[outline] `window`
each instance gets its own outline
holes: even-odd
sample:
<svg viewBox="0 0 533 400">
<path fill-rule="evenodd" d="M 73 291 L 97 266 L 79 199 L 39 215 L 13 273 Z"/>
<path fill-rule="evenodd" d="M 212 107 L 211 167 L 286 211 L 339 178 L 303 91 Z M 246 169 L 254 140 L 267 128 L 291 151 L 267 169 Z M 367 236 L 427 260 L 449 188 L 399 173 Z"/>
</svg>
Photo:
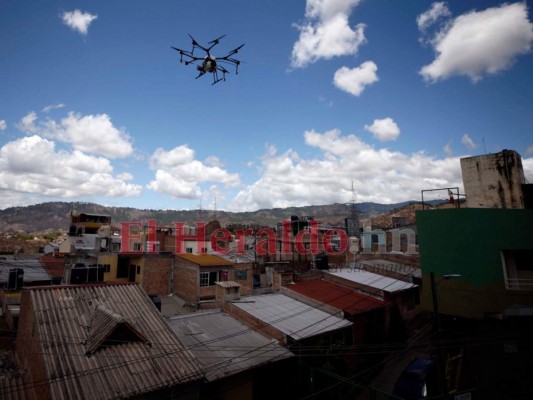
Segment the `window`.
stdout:
<svg viewBox="0 0 533 400">
<path fill-rule="evenodd" d="M 139 274 L 141 273 L 141 266 L 137 266 L 136 269 L 136 273 Z"/>
<path fill-rule="evenodd" d="M 213 271 L 209 272 L 201 272 L 200 275 L 200 287 L 202 287 L 213 286 L 218 280 L 218 271 Z"/>
<path fill-rule="evenodd" d="M 107 273 L 111 272 L 110 264 L 101 264 L 100 267 L 103 267 L 105 273 Z"/>
<path fill-rule="evenodd" d="M 235 270 L 235 280 L 247 280 L 247 270 Z"/>
<path fill-rule="evenodd" d="M 506 289 L 513 290 L 533 290 L 533 250 L 503 250 L 501 253 Z"/>
<path fill-rule="evenodd" d="M 186 253 L 192 254 L 193 253 L 193 249 L 191 247 L 187 247 L 186 249 Z"/>
<path fill-rule="evenodd" d="M 141 243 L 137 242 L 134 242 L 133 245 L 133 251 L 141 251 Z"/>
</svg>

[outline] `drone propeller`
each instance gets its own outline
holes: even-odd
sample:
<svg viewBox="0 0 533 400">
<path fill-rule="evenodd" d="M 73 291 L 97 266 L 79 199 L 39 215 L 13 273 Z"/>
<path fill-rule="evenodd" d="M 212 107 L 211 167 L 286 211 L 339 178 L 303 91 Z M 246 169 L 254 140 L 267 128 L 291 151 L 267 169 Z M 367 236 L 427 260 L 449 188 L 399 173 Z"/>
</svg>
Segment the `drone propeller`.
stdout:
<svg viewBox="0 0 533 400">
<path fill-rule="evenodd" d="M 218 44 L 220 39 L 224 38 L 227 35 L 225 34 L 209 42 L 208 44 L 215 43 L 213 44 Z"/>
<path fill-rule="evenodd" d="M 193 46 L 197 46 L 198 44 L 196 40 L 189 34 L 187 35 L 191 38 Z"/>
</svg>

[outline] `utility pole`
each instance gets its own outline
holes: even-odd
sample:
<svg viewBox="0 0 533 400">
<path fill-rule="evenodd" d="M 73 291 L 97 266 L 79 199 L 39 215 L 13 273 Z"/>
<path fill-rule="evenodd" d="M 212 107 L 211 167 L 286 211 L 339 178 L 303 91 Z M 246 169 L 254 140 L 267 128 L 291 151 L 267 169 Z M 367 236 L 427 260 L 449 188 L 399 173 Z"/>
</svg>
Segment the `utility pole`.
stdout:
<svg viewBox="0 0 533 400">
<path fill-rule="evenodd" d="M 445 399 L 448 395 L 448 384 L 446 374 L 446 365 L 444 357 L 445 353 L 442 346 L 442 332 L 438 300 L 437 286 L 443 279 L 461 278 L 461 274 L 450 274 L 444 275 L 440 280 L 436 282 L 434 272 L 430 272 L 430 280 L 432 296 L 435 329 L 437 334 L 437 352 L 438 356 L 437 365 L 439 375 L 441 383 L 441 390 Z"/>
</svg>

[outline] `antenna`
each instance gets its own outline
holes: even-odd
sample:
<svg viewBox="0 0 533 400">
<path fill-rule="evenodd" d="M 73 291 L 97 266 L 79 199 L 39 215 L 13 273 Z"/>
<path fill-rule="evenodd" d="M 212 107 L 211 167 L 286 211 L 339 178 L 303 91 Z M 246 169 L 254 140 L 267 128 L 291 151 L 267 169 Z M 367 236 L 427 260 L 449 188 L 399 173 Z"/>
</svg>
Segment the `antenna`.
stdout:
<svg viewBox="0 0 533 400">
<path fill-rule="evenodd" d="M 349 237 L 352 236 L 360 237 L 360 228 L 359 217 L 358 215 L 359 211 L 356 205 L 356 198 L 353 181 L 352 179 L 351 186 L 352 196 L 352 200 L 346 204 L 350 213 L 349 217 L 345 219 L 346 228 L 346 232 Z"/>
</svg>

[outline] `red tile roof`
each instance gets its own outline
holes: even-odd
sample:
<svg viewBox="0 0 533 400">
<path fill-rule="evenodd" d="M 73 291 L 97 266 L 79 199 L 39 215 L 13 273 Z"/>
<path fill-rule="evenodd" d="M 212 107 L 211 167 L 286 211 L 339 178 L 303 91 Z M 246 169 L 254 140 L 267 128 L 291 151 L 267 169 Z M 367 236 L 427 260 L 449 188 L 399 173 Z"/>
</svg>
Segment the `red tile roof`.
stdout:
<svg viewBox="0 0 533 400">
<path fill-rule="evenodd" d="M 287 289 L 291 290 L 315 300 L 341 310 L 346 313 L 351 314 L 355 314 L 360 313 L 384 306 L 386 302 L 377 299 L 357 292 L 353 290 L 322 280 L 311 280 L 307 281 L 299 282 L 293 285 L 286 286 Z"/>
</svg>

